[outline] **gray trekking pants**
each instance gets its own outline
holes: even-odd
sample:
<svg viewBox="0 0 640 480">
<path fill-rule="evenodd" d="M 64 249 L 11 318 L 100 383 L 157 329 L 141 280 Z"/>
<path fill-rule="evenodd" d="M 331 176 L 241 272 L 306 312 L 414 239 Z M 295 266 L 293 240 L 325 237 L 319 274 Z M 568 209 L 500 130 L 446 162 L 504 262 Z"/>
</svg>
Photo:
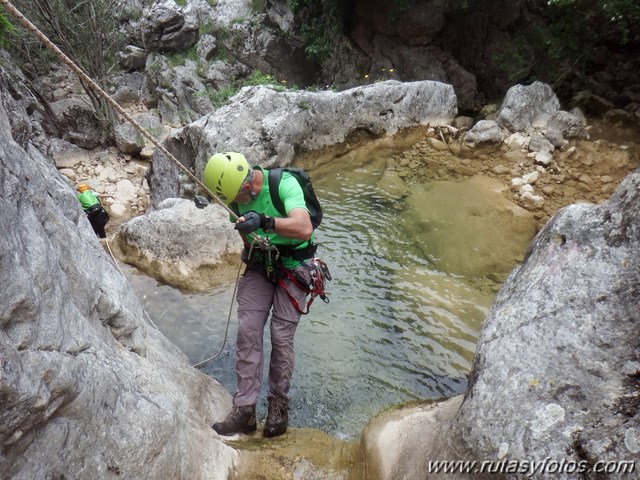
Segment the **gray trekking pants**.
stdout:
<svg viewBox="0 0 640 480">
<path fill-rule="evenodd" d="M 242 406 L 255 405 L 260 392 L 263 368 L 263 339 L 264 329 L 271 310 L 270 330 L 272 349 L 269 367 L 269 387 L 268 396 L 288 405 L 290 384 L 294 366 L 294 335 L 301 315 L 292 303 L 286 291 L 280 286 L 267 279 L 263 270 L 248 269 L 240 280 L 237 293 L 238 309 L 238 327 L 236 353 L 237 390 L 233 399 L 234 406 Z M 306 293 L 295 285 L 291 280 L 285 277 L 284 282 L 287 290 L 295 299 L 301 308 L 305 307 Z M 295 269 L 296 274 L 305 279 L 308 286 L 310 278 L 309 268 L 303 265 Z"/>
</svg>

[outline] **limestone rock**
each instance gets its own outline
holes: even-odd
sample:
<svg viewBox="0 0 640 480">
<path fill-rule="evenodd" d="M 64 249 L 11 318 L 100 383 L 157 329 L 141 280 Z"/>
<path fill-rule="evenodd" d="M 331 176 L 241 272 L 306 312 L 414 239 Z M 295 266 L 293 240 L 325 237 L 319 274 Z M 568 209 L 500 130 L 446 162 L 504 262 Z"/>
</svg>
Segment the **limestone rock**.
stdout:
<svg viewBox="0 0 640 480">
<path fill-rule="evenodd" d="M 0 230 L 0 323 L 2 327 L 0 399 L 1 478 L 71 478 L 86 480 L 115 475 L 124 478 L 163 478 L 226 479 L 237 457 L 233 450 L 218 439 L 209 425 L 225 417 L 232 399 L 216 381 L 190 366 L 188 358 L 153 326 L 132 289 L 100 244 L 76 198 L 75 192 L 47 158 L 29 143 L 25 149 L 13 139 L 7 106 L 11 105 L 10 115 L 28 119 L 25 110 L 7 100 L 9 80 L 0 68 Z"/>
<path fill-rule="evenodd" d="M 405 183 L 396 171 L 385 170 L 377 186 L 376 191 L 381 197 L 388 201 L 396 201 L 402 199 L 408 193 L 409 189 Z"/>
<path fill-rule="evenodd" d="M 516 85 L 508 90 L 497 118 L 497 123 L 506 128 L 511 132 L 522 131 L 538 122 L 545 122 L 554 114 L 559 110 L 560 104 L 558 99 L 552 90 L 550 86 L 541 82 L 534 82 L 531 86 Z"/>
<path fill-rule="evenodd" d="M 564 459 L 577 462 L 584 461 L 639 460 L 637 442 L 629 441 L 640 433 L 637 380 L 640 373 L 638 336 L 640 327 L 638 304 L 640 284 L 640 170 L 636 170 L 623 181 L 609 201 L 599 205 L 582 204 L 566 207 L 551 219 L 531 244 L 524 263 L 511 273 L 498 295 L 481 332 L 468 391 L 455 423 L 455 431 L 474 452 L 474 458 L 496 459 L 502 450 L 510 458 Z M 576 478 L 570 475 L 558 475 L 553 478 Z"/>
<path fill-rule="evenodd" d="M 496 144 L 502 142 L 505 136 L 500 126 L 495 121 L 489 120 L 481 120 L 473 126 L 471 130 L 465 133 L 463 139 L 466 144 L 472 147 L 476 147 L 480 145 L 489 143 L 492 144 Z"/>
<path fill-rule="evenodd" d="M 473 277 L 481 276 L 492 272 L 506 273 L 515 265 L 518 254 L 523 251 L 535 234 L 537 224 L 530 213 L 506 199 L 503 193 L 504 187 L 497 181 L 485 176 L 476 176 L 461 182 L 442 181 L 434 183 L 429 191 L 415 191 L 406 200 L 422 217 L 409 219 L 406 225 L 414 225 L 416 242 L 422 249 L 426 257 L 431 259 L 439 270 L 446 272 Z M 464 256 L 459 252 L 475 252 L 471 255 Z M 487 230 L 481 235 L 476 232 Z"/>
<path fill-rule="evenodd" d="M 588 138 L 588 134 L 586 129 L 587 125 L 586 119 L 579 108 L 574 108 L 571 112 L 559 111 L 552 116 L 549 122 L 549 127 L 558 129 L 565 138 Z"/>
<path fill-rule="evenodd" d="M 51 103 L 50 106 L 56 117 L 59 127 L 63 133 L 63 138 L 71 143 L 86 149 L 92 149 L 98 146 L 100 142 L 100 130 L 98 122 L 90 101 L 88 99 L 72 98 L 68 98 Z"/>
<path fill-rule="evenodd" d="M 456 98 L 450 85 L 427 81 L 407 83 L 390 81 L 340 92 L 324 91 L 291 91 L 279 92 L 270 86 L 245 87 L 227 105 L 173 133 L 165 142 L 166 147 L 185 165 L 192 169 L 196 176 L 201 176 L 207 161 L 213 151 L 241 151 L 253 165 L 276 166 L 286 166 L 294 159 L 294 144 L 298 152 L 310 151 L 344 142 L 351 135 L 357 132 L 365 132 L 372 136 L 391 135 L 409 126 L 447 124 L 453 120 L 457 111 Z M 167 197 L 179 197 L 182 186 L 176 167 L 157 153 L 153 159 L 150 180 L 154 206 Z"/>
<path fill-rule="evenodd" d="M 144 49 L 131 45 L 127 45 L 121 51 L 116 54 L 116 56 L 121 67 L 126 71 L 141 71 L 145 68 L 147 53 Z"/>
<path fill-rule="evenodd" d="M 414 480 L 430 478 L 429 463 L 435 460 L 447 458 L 448 453 L 445 447 L 448 443 L 447 425 L 453 420 L 462 402 L 462 396 L 457 396 L 442 402 L 427 402 L 417 405 L 401 407 L 383 412 L 368 423 L 361 437 L 361 444 L 367 467 L 367 480 L 390 480 L 397 479 Z M 447 478 L 440 475 L 436 478 Z M 437 452 L 444 451 L 442 455 Z"/>
<path fill-rule="evenodd" d="M 167 199 L 159 205 L 157 210 L 152 211 L 143 216 L 134 218 L 118 228 L 113 242 L 116 254 L 121 260 L 134 266 L 162 282 L 182 290 L 200 292 L 209 291 L 216 286 L 234 279 L 239 265 L 239 253 L 242 248 L 242 242 L 229 221 L 227 211 L 217 205 L 211 205 L 204 209 L 197 209 L 193 201 L 181 199 Z"/>
<path fill-rule="evenodd" d="M 138 130 L 134 126 L 129 123 L 118 124 L 114 129 L 115 139 L 119 150 L 123 153 L 130 154 L 136 154 L 140 152 L 144 145 L 144 138 Z"/>
<path fill-rule="evenodd" d="M 140 26 L 142 39 L 144 47 L 147 51 L 169 52 L 186 50 L 195 44 L 197 39 L 198 29 L 197 25 L 193 18 L 186 15 L 182 10 L 175 2 L 164 0 L 165 1 L 156 2 L 146 11 Z"/>
</svg>

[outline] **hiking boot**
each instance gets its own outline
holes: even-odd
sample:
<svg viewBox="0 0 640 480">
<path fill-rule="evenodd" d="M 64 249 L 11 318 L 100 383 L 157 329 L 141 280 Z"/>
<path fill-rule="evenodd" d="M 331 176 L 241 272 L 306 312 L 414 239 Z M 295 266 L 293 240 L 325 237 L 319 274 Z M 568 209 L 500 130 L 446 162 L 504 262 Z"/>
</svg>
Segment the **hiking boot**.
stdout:
<svg viewBox="0 0 640 480">
<path fill-rule="evenodd" d="M 278 436 L 283 434 L 286 432 L 288 424 L 288 404 L 272 399 L 268 399 L 268 413 L 263 432 L 263 436 L 268 438 Z"/>
<path fill-rule="evenodd" d="M 255 432 L 257 428 L 256 419 L 256 409 L 255 405 L 249 405 L 251 406 L 233 407 L 231 412 L 223 422 L 218 422 L 213 425 L 213 429 L 220 435 L 229 436 L 238 433 L 250 433 Z"/>
</svg>

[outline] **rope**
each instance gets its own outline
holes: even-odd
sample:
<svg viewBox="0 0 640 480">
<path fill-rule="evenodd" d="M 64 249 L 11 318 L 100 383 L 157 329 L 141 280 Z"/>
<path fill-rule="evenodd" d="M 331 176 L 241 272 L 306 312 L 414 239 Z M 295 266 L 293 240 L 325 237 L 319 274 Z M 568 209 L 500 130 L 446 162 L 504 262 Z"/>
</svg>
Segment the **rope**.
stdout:
<svg viewBox="0 0 640 480">
<path fill-rule="evenodd" d="M 237 275 L 230 305 L 229 309 L 227 322 L 224 336 L 222 345 L 220 349 L 216 354 L 201 361 L 191 366 L 198 367 L 220 356 L 225 348 L 228 335 L 228 332 L 231 320 L 233 306 L 235 299 L 239 281 L 240 273 L 243 266 L 241 262 Z"/>
<path fill-rule="evenodd" d="M 110 244 L 108 240 L 108 237 L 105 237 L 104 239 L 110 255 L 115 265 L 122 276 L 126 279 L 126 277 L 124 273 L 119 266 L 119 265 L 111 249 Z M 146 318 L 149 322 L 154 328 L 155 330 L 159 331 L 158 327 L 155 324 L 147 312 L 144 308 L 142 310 Z"/>
<path fill-rule="evenodd" d="M 228 330 L 230 325 L 232 310 L 238 287 L 240 274 L 243 264 L 241 263 L 238 271 L 235 284 L 229 311 L 225 333 L 222 346 L 218 353 L 193 365 L 193 367 L 198 367 L 203 364 L 207 362 L 216 358 L 221 355 L 225 347 L 228 334 Z M 255 239 L 251 244 L 249 249 L 248 258 L 250 259 L 252 256 L 254 248 L 257 242 Z"/>
<path fill-rule="evenodd" d="M 133 119 L 129 113 L 115 101 L 96 83 L 86 74 L 65 54 L 54 44 L 32 23 L 18 10 L 8 0 L 0 0 L 0 2 L 7 12 L 13 16 L 20 24 L 34 35 L 49 50 L 56 55 L 93 90 L 101 97 L 116 111 L 125 119 L 171 161 L 180 169 L 186 173 L 193 181 L 205 191 L 233 217 L 237 220 L 240 217 L 230 208 L 216 195 L 208 189 L 204 183 L 199 179 L 174 156 L 151 134 Z M 266 239 L 253 233 L 252 235 L 261 243 L 266 243 Z"/>
<path fill-rule="evenodd" d="M 115 110 L 130 123 L 148 140 L 152 143 L 169 159 L 181 169 L 195 182 L 231 214 L 236 218 L 238 218 L 232 210 L 214 194 L 192 173 L 183 165 L 156 139 L 131 117 L 129 113 L 115 101 L 96 83 L 86 74 L 65 54 L 54 44 L 32 23 L 7 0 L 0 0 L 0 4 L 25 28 L 29 31 L 53 53 L 56 55 L 93 90 L 100 96 Z"/>
</svg>

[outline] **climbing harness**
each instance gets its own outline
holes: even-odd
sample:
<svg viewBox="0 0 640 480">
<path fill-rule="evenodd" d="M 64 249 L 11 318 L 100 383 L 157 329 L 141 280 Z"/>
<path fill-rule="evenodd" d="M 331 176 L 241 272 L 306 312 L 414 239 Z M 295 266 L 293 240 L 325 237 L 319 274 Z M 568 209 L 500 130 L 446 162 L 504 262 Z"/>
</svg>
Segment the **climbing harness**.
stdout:
<svg viewBox="0 0 640 480">
<path fill-rule="evenodd" d="M 312 244 L 305 248 L 297 249 L 290 245 L 275 245 L 268 242 L 259 246 L 263 254 L 261 262 L 267 279 L 279 285 L 286 293 L 293 306 L 302 314 L 308 314 L 311 306 L 316 297 L 320 296 L 324 303 L 330 303 L 325 291 L 325 282 L 333 279 L 325 261 L 314 256 L 318 245 Z M 310 282 L 296 276 L 294 271 L 284 267 L 281 260 L 283 255 L 301 261 L 303 265 L 309 268 Z M 290 280 L 295 286 L 311 296 L 304 309 L 298 302 L 287 289 L 286 279 Z M 253 257 L 254 242 L 250 248 L 245 248 L 242 254 L 243 261 L 248 265 Z M 300 252 L 297 258 L 295 251 Z"/>
<path fill-rule="evenodd" d="M 306 285 L 298 279 L 292 271 L 288 269 L 283 269 L 286 277 L 289 280 L 300 289 L 310 295 L 309 300 L 306 305 L 306 311 L 299 305 L 297 301 L 286 288 L 285 278 L 281 277 L 278 280 L 279 285 L 287 294 L 292 304 L 300 314 L 308 314 L 315 298 L 319 295 L 324 303 L 329 303 L 329 299 L 326 295 L 325 290 L 325 281 L 331 281 L 332 277 L 326 264 L 323 260 L 314 257 L 306 264 L 309 268 L 311 279 L 310 284 Z"/>
<path fill-rule="evenodd" d="M 314 256 L 317 245 L 312 245 L 305 249 L 300 249 L 306 252 L 310 252 L 302 264 L 308 267 L 311 280 L 307 285 L 306 281 L 296 276 L 295 272 L 285 267 L 282 264 L 283 249 L 288 252 L 285 256 L 290 256 L 295 258 L 290 252 L 296 251 L 293 249 L 285 250 L 288 246 L 283 246 L 279 247 L 269 243 L 267 246 L 261 246 L 264 257 L 263 262 L 267 278 L 273 282 L 277 282 L 280 287 L 286 292 L 292 305 L 303 315 L 308 314 L 315 299 L 319 296 L 324 303 L 329 303 L 329 299 L 326 294 L 324 288 L 325 282 L 333 279 L 325 261 Z M 289 291 L 285 282 L 286 278 L 297 287 L 308 295 L 310 295 L 309 300 L 304 308 L 299 305 L 298 302 Z"/>
</svg>

